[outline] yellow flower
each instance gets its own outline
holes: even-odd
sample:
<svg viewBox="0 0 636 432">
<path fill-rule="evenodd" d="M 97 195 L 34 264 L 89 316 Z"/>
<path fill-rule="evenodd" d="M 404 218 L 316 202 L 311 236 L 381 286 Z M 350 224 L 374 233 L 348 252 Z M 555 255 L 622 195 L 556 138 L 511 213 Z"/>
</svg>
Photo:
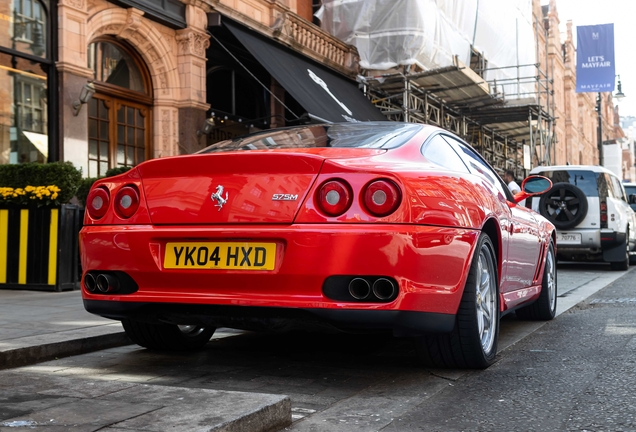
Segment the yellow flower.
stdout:
<svg viewBox="0 0 636 432">
<path fill-rule="evenodd" d="M 35 190 L 35 187 L 29 185 L 24 188 L 24 190 L 27 192 L 31 192 Z"/>
<path fill-rule="evenodd" d="M 53 193 L 51 197 L 52 201 L 53 200 L 57 199 L 58 195 L 57 193 Z"/>
</svg>

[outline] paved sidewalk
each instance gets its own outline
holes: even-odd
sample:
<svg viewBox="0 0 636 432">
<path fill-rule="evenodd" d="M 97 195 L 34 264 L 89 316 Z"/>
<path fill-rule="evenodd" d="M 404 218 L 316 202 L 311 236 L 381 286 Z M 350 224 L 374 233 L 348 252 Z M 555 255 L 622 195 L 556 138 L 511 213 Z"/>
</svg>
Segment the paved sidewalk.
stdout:
<svg viewBox="0 0 636 432">
<path fill-rule="evenodd" d="M 99 317 L 86 312 L 83 305 L 80 291 L 60 292 L 50 292 L 11 290 L 0 290 L 0 369 L 14 367 L 106 348 L 130 344 L 119 322 Z"/>
<path fill-rule="evenodd" d="M 0 369 L 9 369 L 0 372 L 0 432 L 17 430 L 74 431 L 123 431 L 140 430 L 161 431 L 169 429 L 175 431 L 205 430 L 210 431 L 263 431 L 276 430 L 291 423 L 291 404 L 288 396 L 235 391 L 193 389 L 134 383 L 111 383 L 84 377 L 65 377 L 43 376 L 26 368 L 10 369 L 58 358 L 130 344 L 119 322 L 109 320 L 87 313 L 84 309 L 80 292 L 43 292 L 8 290 L 0 290 Z M 625 274 L 625 272 L 589 273 L 577 269 L 560 292 L 559 313 L 571 308 L 593 293 Z M 518 330 L 508 322 L 507 331 L 502 334 L 500 345 L 501 350 L 514 344 L 527 335 L 527 329 Z M 236 331 L 221 328 L 214 334 L 214 339 L 237 335 Z M 545 323 L 536 323 L 538 328 Z M 563 274 L 571 273 L 564 269 Z"/>
<path fill-rule="evenodd" d="M 291 423 L 291 404 L 289 398 L 282 395 L 180 388 L 130 383 L 110 383 L 69 377 L 40 377 L 15 367 L 130 344 L 119 322 L 98 317 L 85 311 L 79 291 L 65 292 L 42 292 L 11 290 L 0 290 L 0 369 L 10 369 L 0 372 L 0 432 L 19 430 L 44 430 L 48 432 L 121 431 L 146 430 L 160 432 L 167 430 L 178 432 L 201 431 L 266 431 L 277 430 Z M 227 328 L 215 333 L 214 338 L 228 337 L 239 333 Z"/>
</svg>

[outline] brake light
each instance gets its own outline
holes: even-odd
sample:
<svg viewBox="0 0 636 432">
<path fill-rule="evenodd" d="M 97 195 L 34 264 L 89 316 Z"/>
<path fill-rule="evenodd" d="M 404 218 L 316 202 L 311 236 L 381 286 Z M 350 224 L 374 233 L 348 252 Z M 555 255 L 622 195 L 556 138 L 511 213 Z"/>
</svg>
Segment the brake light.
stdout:
<svg viewBox="0 0 636 432">
<path fill-rule="evenodd" d="M 115 199 L 115 209 L 119 216 L 123 218 L 129 218 L 134 215 L 139 207 L 139 194 L 135 186 L 128 185 L 121 188 L 118 192 Z"/>
<path fill-rule="evenodd" d="M 89 194 L 87 200 L 87 210 L 90 216 L 94 219 L 99 219 L 103 217 L 108 210 L 110 203 L 110 197 L 109 193 L 107 189 L 103 187 L 97 187 L 92 190 Z"/>
<path fill-rule="evenodd" d="M 607 219 L 608 221 L 607 212 L 607 206 L 606 202 L 601 202 L 600 205 L 600 214 L 601 228 L 607 228 Z"/>
<path fill-rule="evenodd" d="M 401 192 L 398 186 L 393 182 L 389 180 L 377 180 L 368 184 L 365 189 L 363 195 L 363 203 L 367 210 L 373 215 L 379 217 L 387 216 L 395 211 L 401 203 Z"/>
<path fill-rule="evenodd" d="M 322 212 L 330 216 L 338 216 L 344 213 L 350 206 L 352 202 L 352 195 L 350 186 L 342 180 L 329 180 L 322 185 L 318 190 L 317 197 L 317 205 Z"/>
</svg>

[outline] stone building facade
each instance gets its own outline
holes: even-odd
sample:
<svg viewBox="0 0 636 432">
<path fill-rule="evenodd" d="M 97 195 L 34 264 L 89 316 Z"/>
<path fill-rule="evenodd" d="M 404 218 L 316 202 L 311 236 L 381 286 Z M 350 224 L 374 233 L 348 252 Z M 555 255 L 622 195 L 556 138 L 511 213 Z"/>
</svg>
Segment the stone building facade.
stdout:
<svg viewBox="0 0 636 432">
<path fill-rule="evenodd" d="M 108 168 L 134 165 L 146 159 L 194 152 L 212 142 L 255 130 L 283 125 L 307 112 L 269 72 L 222 24 L 230 21 L 298 56 L 323 67 L 352 82 L 359 71 L 359 59 L 355 48 L 335 38 L 313 23 L 313 0 L 162 0 L 8 0 L 0 4 L 0 163 L 61 160 L 70 161 L 82 169 L 86 176 L 102 176 Z M 537 31 L 537 59 L 552 81 L 553 94 L 541 96 L 541 103 L 552 108 L 555 120 L 552 164 L 598 164 L 596 93 L 575 93 L 576 71 L 572 24 L 568 23 L 564 40 L 560 31 L 556 0 L 542 7 L 539 0 L 533 0 L 534 19 L 549 31 Z M 602 94 L 603 141 L 612 141 L 622 136 L 611 94 Z M 212 132 L 205 132 L 206 124 L 213 125 Z"/>
<path fill-rule="evenodd" d="M 0 94 L 0 163 L 63 160 L 82 168 L 84 175 L 92 177 L 103 176 L 108 168 L 135 165 L 146 159 L 194 152 L 213 141 L 255 129 L 284 125 L 289 109 L 297 109 L 299 118 L 303 109 L 286 91 L 222 25 L 226 19 L 304 58 L 328 68 L 339 76 L 353 82 L 358 69 L 358 58 L 355 49 L 332 37 L 312 22 L 314 7 L 311 0 L 113 0 L 7 0 L 0 7 Z M 16 84 L 28 78 L 42 83 L 37 108 L 16 100 L 19 96 Z M 39 114 L 39 133 L 17 123 L 28 109 L 31 117 Z M 32 38 L 33 29 L 47 33 L 41 38 L 48 49 L 43 54 Z M 211 116 L 217 116 L 213 133 L 202 132 Z M 42 55 L 41 65 L 32 60 Z M 34 17 L 33 7 L 38 7 L 38 16 Z"/>
<path fill-rule="evenodd" d="M 567 21 L 564 37 L 559 30 L 558 1 L 550 0 L 549 4 L 542 7 L 539 0 L 533 0 L 534 13 L 547 31 L 547 42 L 543 31 L 538 31 L 536 35 L 538 42 L 538 61 L 541 65 L 541 69 L 546 70 L 553 81 L 553 95 L 548 99 L 542 98 L 541 103 L 553 107 L 555 119 L 555 157 L 554 164 L 566 164 L 599 165 L 597 126 L 598 122 L 597 101 L 598 93 L 576 93 L 576 52 L 572 29 L 573 22 Z M 602 142 L 612 142 L 624 136 L 619 124 L 614 121 L 618 109 L 611 93 L 601 93 Z"/>
</svg>

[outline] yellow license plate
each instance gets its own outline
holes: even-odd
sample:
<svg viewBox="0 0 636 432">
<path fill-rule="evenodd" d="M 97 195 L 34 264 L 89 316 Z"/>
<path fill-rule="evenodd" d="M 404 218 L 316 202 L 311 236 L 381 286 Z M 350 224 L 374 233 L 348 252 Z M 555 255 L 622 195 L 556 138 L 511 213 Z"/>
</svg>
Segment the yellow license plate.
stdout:
<svg viewBox="0 0 636 432">
<path fill-rule="evenodd" d="M 245 270 L 273 270 L 275 266 L 276 248 L 276 243 L 236 242 L 187 242 L 183 243 L 167 243 L 164 261 L 164 268 L 171 269 L 222 269 Z"/>
</svg>

